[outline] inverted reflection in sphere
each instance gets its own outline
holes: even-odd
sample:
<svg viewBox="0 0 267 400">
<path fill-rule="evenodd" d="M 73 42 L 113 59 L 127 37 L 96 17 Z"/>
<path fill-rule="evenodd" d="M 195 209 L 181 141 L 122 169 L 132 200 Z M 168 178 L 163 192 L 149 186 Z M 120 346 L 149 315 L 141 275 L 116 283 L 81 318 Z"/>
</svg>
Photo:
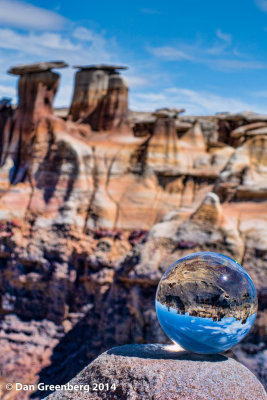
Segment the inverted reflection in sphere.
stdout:
<svg viewBox="0 0 267 400">
<path fill-rule="evenodd" d="M 180 259 L 167 270 L 159 283 L 156 296 L 156 310 L 159 321 L 163 329 L 170 339 L 184 348 L 197 353 L 210 354 L 225 351 L 237 344 L 247 335 L 255 320 L 257 309 L 257 298 L 254 285 L 249 275 L 237 262 L 226 256 L 210 252 L 203 252 L 193 254 Z"/>
</svg>

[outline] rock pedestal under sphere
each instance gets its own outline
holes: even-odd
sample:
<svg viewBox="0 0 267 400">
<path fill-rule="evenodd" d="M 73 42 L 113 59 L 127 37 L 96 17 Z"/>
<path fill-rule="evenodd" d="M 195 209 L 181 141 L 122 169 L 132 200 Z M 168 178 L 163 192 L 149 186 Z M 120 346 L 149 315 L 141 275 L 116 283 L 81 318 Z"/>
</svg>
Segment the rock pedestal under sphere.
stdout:
<svg viewBox="0 0 267 400">
<path fill-rule="evenodd" d="M 138 400 L 254 400 L 266 400 L 267 397 L 263 387 L 257 379 L 246 367 L 232 359 L 222 355 L 201 356 L 183 351 L 176 347 L 156 344 L 148 345 L 127 345 L 111 349 L 100 356 L 70 381 L 71 384 L 90 385 L 104 383 L 102 384 L 116 385 L 115 391 L 111 390 L 96 391 L 88 393 L 71 391 L 53 393 L 47 399 L 51 400 L 62 399 L 87 399 Z"/>
</svg>

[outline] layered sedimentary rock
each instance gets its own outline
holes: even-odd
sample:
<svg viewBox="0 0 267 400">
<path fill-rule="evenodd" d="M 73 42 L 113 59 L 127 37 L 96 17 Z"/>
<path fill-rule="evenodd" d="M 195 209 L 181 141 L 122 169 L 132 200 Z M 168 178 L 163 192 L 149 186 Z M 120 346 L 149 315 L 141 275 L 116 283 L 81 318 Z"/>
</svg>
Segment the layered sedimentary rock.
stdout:
<svg viewBox="0 0 267 400">
<path fill-rule="evenodd" d="M 85 399 L 112 399 L 116 400 L 133 399 L 197 400 L 207 398 L 211 400 L 220 400 L 224 398 L 228 400 L 255 400 L 265 400 L 267 397 L 263 387 L 251 372 L 239 363 L 230 358 L 219 355 L 202 357 L 178 349 L 174 346 L 166 346 L 155 344 L 148 345 L 131 345 L 113 348 L 100 356 L 71 381 L 69 385 L 87 385 L 86 389 L 96 387 L 90 393 L 78 388 L 78 393 L 74 390 L 64 390 L 56 392 L 47 397 L 47 400 L 60 399 L 77 399 L 81 397 Z M 100 391 L 97 383 L 101 380 L 106 390 Z"/>
<path fill-rule="evenodd" d="M 34 132 L 40 120 L 49 117 L 53 114 L 52 103 L 59 84 L 59 75 L 50 70 L 54 67 L 61 68 L 67 65 L 64 63 L 61 62 L 57 63 L 45 63 L 19 66 L 9 69 L 10 74 L 20 75 L 18 86 L 18 90 L 19 104 L 13 118 L 9 118 L 2 132 L 2 137 L 1 166 L 10 161 L 13 164 L 9 171 L 9 179 L 12 183 L 16 183 L 26 180 L 30 161 L 30 151 L 32 143 L 34 139 Z"/>
<path fill-rule="evenodd" d="M 76 67 L 80 69 L 76 74 L 74 92 L 69 114 L 73 121 L 79 121 L 87 123 L 91 126 L 93 130 L 99 131 L 117 129 L 125 129 L 128 125 L 127 121 L 128 109 L 128 86 L 124 78 L 120 76 L 118 71 L 127 67 L 100 65 L 101 66 Z"/>
</svg>

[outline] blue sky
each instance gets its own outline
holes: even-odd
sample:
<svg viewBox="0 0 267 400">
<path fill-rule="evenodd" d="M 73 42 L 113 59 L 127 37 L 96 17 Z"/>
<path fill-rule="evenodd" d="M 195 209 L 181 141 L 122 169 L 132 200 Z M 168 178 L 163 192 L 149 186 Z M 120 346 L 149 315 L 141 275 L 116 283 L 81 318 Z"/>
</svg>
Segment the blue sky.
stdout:
<svg viewBox="0 0 267 400">
<path fill-rule="evenodd" d="M 116 63 L 129 66 L 129 70 L 125 73 L 130 85 L 130 108 L 136 110 L 153 110 L 160 107 L 172 107 L 185 108 L 187 114 L 211 114 L 221 111 L 239 111 L 250 110 L 261 113 L 267 113 L 267 0 L 196 0 L 140 1 L 128 2 L 119 0 L 115 1 L 47 0 L 23 2 L 16 0 L 0 0 L 0 97 L 5 96 L 12 97 L 16 103 L 16 77 L 7 75 L 6 70 L 13 65 L 48 60 L 64 60 L 70 64 Z M 59 71 L 62 76 L 59 90 L 55 102 L 55 106 L 69 106 L 72 96 L 74 72 L 72 68 Z"/>
</svg>

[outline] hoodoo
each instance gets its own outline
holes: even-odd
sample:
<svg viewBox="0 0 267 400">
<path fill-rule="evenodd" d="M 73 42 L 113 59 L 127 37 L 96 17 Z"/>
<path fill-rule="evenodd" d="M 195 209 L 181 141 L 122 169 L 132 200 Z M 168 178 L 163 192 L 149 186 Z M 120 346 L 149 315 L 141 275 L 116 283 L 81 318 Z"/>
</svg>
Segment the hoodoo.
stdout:
<svg viewBox="0 0 267 400">
<path fill-rule="evenodd" d="M 128 105 L 128 86 L 124 78 L 119 74 L 119 70 L 125 70 L 127 67 L 108 65 L 95 65 L 91 66 L 75 66 L 79 69 L 76 74 L 74 92 L 69 114 L 72 120 L 90 124 L 91 128 L 96 131 L 106 130 L 110 130 L 124 127 L 127 123 Z"/>
<path fill-rule="evenodd" d="M 13 172 L 10 177 L 12 182 L 18 182 L 22 180 L 26 173 L 27 168 L 29 147 L 36 124 L 42 118 L 53 114 L 52 104 L 59 84 L 59 75 L 51 70 L 54 68 L 63 68 L 68 66 L 64 61 L 56 61 L 54 62 L 45 62 L 16 66 L 11 68 L 8 73 L 21 76 L 18 83 L 18 91 L 19 103 L 14 118 L 14 123 L 7 124 L 4 131 L 4 145 L 2 155 L 2 163 L 9 155 L 13 158 L 14 167 Z M 11 143 L 7 138 L 12 138 Z"/>
</svg>

